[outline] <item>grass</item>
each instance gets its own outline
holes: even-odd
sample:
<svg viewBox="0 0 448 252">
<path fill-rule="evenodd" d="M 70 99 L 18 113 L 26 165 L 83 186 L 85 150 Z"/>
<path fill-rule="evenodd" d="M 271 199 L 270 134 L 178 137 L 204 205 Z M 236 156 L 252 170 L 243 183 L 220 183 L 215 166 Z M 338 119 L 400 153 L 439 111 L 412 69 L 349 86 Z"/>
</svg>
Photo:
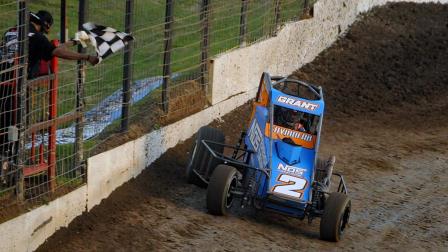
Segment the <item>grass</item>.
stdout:
<svg viewBox="0 0 448 252">
<path fill-rule="evenodd" d="M 69 178 L 61 176 L 56 177 L 57 185 L 59 185 L 66 186 L 75 188 L 83 184 L 84 183 L 82 178 Z"/>
</svg>

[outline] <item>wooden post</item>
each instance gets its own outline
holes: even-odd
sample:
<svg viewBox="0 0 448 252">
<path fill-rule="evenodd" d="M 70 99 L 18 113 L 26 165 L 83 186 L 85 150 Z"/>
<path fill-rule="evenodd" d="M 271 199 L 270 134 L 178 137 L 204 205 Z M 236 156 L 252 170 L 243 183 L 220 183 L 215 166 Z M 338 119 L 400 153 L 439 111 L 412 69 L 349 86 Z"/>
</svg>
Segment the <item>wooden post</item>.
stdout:
<svg viewBox="0 0 448 252">
<path fill-rule="evenodd" d="M 309 0 L 304 0 L 304 3 L 302 17 L 304 18 L 308 18 L 310 15 L 310 5 Z"/>
<path fill-rule="evenodd" d="M 83 161 L 84 159 L 83 139 L 84 117 L 84 88 L 86 73 L 86 65 L 85 61 L 78 61 L 78 75 L 76 89 L 76 113 L 80 115 L 76 118 L 75 135 L 75 166 L 77 178 L 82 176 L 84 182 L 86 182 L 87 174 L 86 175 L 85 165 Z M 78 30 L 81 30 L 84 23 L 86 19 L 87 13 L 87 0 L 79 0 L 78 11 Z M 78 53 L 84 53 L 87 51 L 79 44 L 78 49 Z"/>
<path fill-rule="evenodd" d="M 162 104 L 164 112 L 167 113 L 169 108 L 169 104 L 168 89 L 170 83 L 171 77 L 171 61 L 172 39 L 172 35 L 173 13 L 173 8 L 174 0 L 166 0 L 165 24 L 164 43 L 164 48 L 163 71 L 162 95 Z"/>
<path fill-rule="evenodd" d="M 242 2 L 241 7 L 240 26 L 239 42 L 241 47 L 245 46 L 246 42 L 247 24 L 247 19 L 248 1 L 250 0 L 241 0 Z"/>
<path fill-rule="evenodd" d="M 51 68 L 54 75 L 55 76 L 53 80 L 50 80 L 49 91 L 49 120 L 52 121 L 51 125 L 48 129 L 48 152 L 49 150 L 48 165 L 49 182 L 51 192 L 54 192 L 56 185 L 56 141 L 57 135 L 56 137 L 57 124 L 55 121 L 57 117 L 57 110 L 58 78 L 58 57 L 53 57 L 51 61 Z M 60 43 L 56 40 L 51 42 L 56 48 Z"/>
<path fill-rule="evenodd" d="M 132 53 L 133 47 L 132 43 L 128 43 L 125 48 L 124 54 L 123 65 L 124 63 L 123 72 L 123 90 L 122 94 L 123 94 L 122 98 L 121 131 L 124 132 L 128 130 L 129 126 L 129 112 L 131 96 L 131 91 L 132 69 Z M 125 32 L 130 34 L 132 32 L 133 24 L 133 0 L 126 0 L 126 4 L 125 27 Z"/>
<path fill-rule="evenodd" d="M 25 198 L 25 191 L 23 170 L 25 163 L 25 155 L 26 151 L 25 144 L 25 139 L 26 113 L 25 109 L 26 99 L 26 89 L 27 71 L 26 66 L 27 60 L 26 55 L 28 55 L 28 41 L 27 37 L 28 31 L 28 13 L 26 0 L 19 0 L 18 2 L 18 62 L 19 66 L 17 72 L 16 78 L 17 90 L 19 97 L 17 101 L 17 124 L 19 128 L 19 139 L 18 144 L 15 148 L 16 157 L 14 157 L 17 164 L 16 182 L 16 194 L 19 201 L 23 202 Z"/>
<path fill-rule="evenodd" d="M 278 28 L 280 22 L 281 8 L 281 0 L 275 0 L 274 19 L 274 29 L 272 33 L 274 37 L 275 35 L 276 37 Z"/>
<path fill-rule="evenodd" d="M 201 7 L 200 18 L 202 26 L 202 30 L 201 53 L 200 82 L 204 91 L 205 90 L 206 90 L 207 79 L 208 69 L 207 60 L 208 60 L 209 38 L 209 0 L 202 0 L 201 3 Z"/>
<path fill-rule="evenodd" d="M 65 43 L 67 38 L 67 30 L 66 23 L 67 19 L 66 14 L 66 0 L 61 0 L 60 13 L 60 41 L 61 43 Z"/>
</svg>

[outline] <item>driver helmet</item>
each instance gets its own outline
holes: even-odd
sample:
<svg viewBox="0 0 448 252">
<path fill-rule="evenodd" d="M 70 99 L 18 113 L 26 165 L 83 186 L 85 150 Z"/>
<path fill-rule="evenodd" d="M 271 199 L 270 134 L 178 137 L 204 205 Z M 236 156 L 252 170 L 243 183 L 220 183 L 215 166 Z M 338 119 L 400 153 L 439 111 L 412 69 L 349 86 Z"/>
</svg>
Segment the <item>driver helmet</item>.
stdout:
<svg viewBox="0 0 448 252">
<path fill-rule="evenodd" d="M 297 126 L 297 123 L 300 123 L 302 119 L 302 114 L 301 112 L 290 109 L 286 109 L 288 110 L 284 112 L 283 117 L 284 121 L 289 127 L 294 128 Z"/>
</svg>

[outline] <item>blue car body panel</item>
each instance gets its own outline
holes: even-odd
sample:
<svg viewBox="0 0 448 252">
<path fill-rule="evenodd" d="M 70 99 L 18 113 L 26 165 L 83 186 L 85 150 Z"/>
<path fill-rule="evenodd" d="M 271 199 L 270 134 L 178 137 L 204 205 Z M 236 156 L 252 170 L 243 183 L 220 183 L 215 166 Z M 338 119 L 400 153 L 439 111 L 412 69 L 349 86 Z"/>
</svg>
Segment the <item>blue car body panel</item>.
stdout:
<svg viewBox="0 0 448 252">
<path fill-rule="evenodd" d="M 322 117 L 324 110 L 324 102 L 322 98 L 315 100 L 310 100 L 285 94 L 280 91 L 273 88 L 268 74 L 269 79 L 264 75 L 259 91 L 266 92 L 269 98 L 269 102 L 267 106 L 260 105 L 255 107 L 251 121 L 244 142 L 248 149 L 255 152 L 250 158 L 248 162 L 249 165 L 257 168 L 256 179 L 257 183 L 256 198 L 266 200 L 264 207 L 277 211 L 291 215 L 300 217 L 304 215 L 306 206 L 310 203 L 312 195 L 312 187 L 314 172 L 314 167 L 321 134 L 317 134 L 315 142 L 311 148 L 290 144 L 279 139 L 273 139 L 272 136 L 271 122 L 270 118 L 274 105 L 284 107 Z M 298 135 L 303 133 L 294 133 Z"/>
</svg>

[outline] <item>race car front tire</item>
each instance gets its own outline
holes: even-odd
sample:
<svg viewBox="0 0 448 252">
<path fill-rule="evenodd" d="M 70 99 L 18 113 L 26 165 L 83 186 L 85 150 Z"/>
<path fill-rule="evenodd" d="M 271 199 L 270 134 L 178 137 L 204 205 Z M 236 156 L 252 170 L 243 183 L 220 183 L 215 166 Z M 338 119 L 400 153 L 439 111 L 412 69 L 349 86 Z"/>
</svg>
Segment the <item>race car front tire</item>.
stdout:
<svg viewBox="0 0 448 252">
<path fill-rule="evenodd" d="M 341 239 L 348 224 L 351 208 L 351 202 L 347 195 L 342 193 L 336 192 L 332 192 L 326 201 L 323 215 L 321 219 L 320 226 L 320 235 L 321 239 L 329 241 L 337 242 Z"/>
<path fill-rule="evenodd" d="M 207 204 L 207 208 L 210 213 L 214 215 L 227 215 L 230 208 L 231 208 L 235 198 L 232 192 L 236 189 L 238 182 L 238 171 L 234 167 L 222 164 L 221 164 L 216 167 L 211 177 L 207 192 L 207 196 L 206 200 Z"/>
</svg>

